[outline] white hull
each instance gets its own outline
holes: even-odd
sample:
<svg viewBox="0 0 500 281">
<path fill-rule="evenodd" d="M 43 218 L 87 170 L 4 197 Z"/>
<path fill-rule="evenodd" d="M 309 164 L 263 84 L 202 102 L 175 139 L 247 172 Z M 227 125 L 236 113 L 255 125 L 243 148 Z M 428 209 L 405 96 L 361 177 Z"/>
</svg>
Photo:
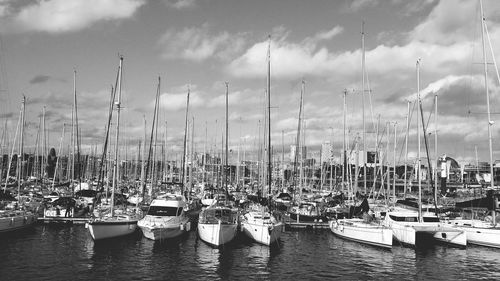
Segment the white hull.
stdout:
<svg viewBox="0 0 500 281">
<path fill-rule="evenodd" d="M 27 213 L 22 211 L 8 211 L 0 213 L 0 233 L 5 233 L 18 230 L 24 229 L 32 226 L 36 223 L 37 219 L 36 215 L 31 213 Z"/>
<path fill-rule="evenodd" d="M 394 217 L 405 218 L 411 219 L 411 221 L 396 221 L 391 219 L 392 214 L 388 213 L 384 222 L 385 226 L 391 228 L 395 239 L 402 243 L 413 247 L 417 246 L 417 237 L 425 235 L 430 236 L 435 240 L 455 246 L 462 247 L 466 247 L 467 243 L 467 234 L 465 231 L 445 225 L 439 222 L 420 222 L 416 221 L 416 215 L 412 212 L 401 212 L 399 213 L 395 213 Z"/>
<path fill-rule="evenodd" d="M 445 222 L 464 231 L 467 233 L 467 242 L 472 244 L 484 246 L 489 247 L 500 248 L 500 228 L 494 227 L 489 223 L 477 220 L 450 220 Z"/>
<path fill-rule="evenodd" d="M 200 239 L 209 244 L 215 246 L 219 246 L 228 243 L 233 240 L 236 235 L 237 231 L 237 223 L 232 224 L 210 223 L 198 223 L 198 232 Z"/>
<path fill-rule="evenodd" d="M 254 240 L 259 243 L 266 245 L 270 245 L 276 242 L 280 238 L 283 224 L 279 222 L 275 224 L 251 223 L 245 221 L 241 223 L 241 229 L 246 235 Z"/>
<path fill-rule="evenodd" d="M 113 217 L 93 221 L 86 224 L 93 239 L 98 240 L 112 238 L 131 234 L 136 231 L 138 219 L 132 219 L 124 217 Z"/>
<path fill-rule="evenodd" d="M 329 224 L 331 231 L 336 235 L 345 239 L 351 240 L 366 244 L 387 248 L 392 248 L 392 238 L 393 234 L 391 229 L 377 224 L 367 223 L 360 219 L 344 219 L 336 221 L 330 221 Z"/>
<path fill-rule="evenodd" d="M 165 220 L 149 218 L 147 216 L 139 221 L 138 225 L 142 231 L 144 236 L 149 239 L 154 240 L 168 239 L 177 237 L 189 231 L 190 231 L 190 223 L 187 217 L 182 220 Z"/>
</svg>

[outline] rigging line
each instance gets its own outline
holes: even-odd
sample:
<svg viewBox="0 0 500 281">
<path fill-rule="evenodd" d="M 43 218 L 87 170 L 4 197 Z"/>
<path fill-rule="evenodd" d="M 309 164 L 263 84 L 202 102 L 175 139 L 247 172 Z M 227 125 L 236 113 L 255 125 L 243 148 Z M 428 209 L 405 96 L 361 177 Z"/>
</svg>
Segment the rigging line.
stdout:
<svg viewBox="0 0 500 281">
<path fill-rule="evenodd" d="M 409 121 L 408 119 L 408 124 L 411 124 L 411 119 L 412 121 L 413 114 L 415 111 L 416 106 L 417 102 L 413 102 L 412 110 L 410 112 Z M 403 145 L 400 149 L 400 154 L 398 158 L 397 163 L 399 163 L 401 162 L 401 158 L 403 154 L 403 150 L 404 148 Z M 405 141 L 406 139 L 406 134 L 402 137 Z"/>
</svg>

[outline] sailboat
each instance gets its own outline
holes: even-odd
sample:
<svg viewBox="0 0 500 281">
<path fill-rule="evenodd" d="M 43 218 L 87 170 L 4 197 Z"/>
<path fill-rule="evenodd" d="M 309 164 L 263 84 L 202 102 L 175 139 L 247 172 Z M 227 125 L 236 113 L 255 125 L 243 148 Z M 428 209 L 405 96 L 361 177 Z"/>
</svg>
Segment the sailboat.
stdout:
<svg viewBox="0 0 500 281">
<path fill-rule="evenodd" d="M 121 90 L 122 70 L 123 57 L 121 55 L 120 60 L 117 81 L 117 86 L 114 91 L 113 100 L 117 91 L 118 93 L 118 97 L 116 102 L 114 103 L 117 108 L 117 118 L 116 122 L 117 124 L 115 144 L 115 153 L 113 177 L 113 183 L 111 197 L 111 202 L 109 207 L 109 211 L 97 217 L 92 218 L 86 225 L 93 239 L 98 240 L 117 237 L 131 234 L 136 231 L 138 221 L 140 217 L 140 213 L 136 209 L 132 211 L 128 209 L 115 210 L 115 191 L 117 187 L 118 173 L 118 163 L 119 135 Z"/>
<path fill-rule="evenodd" d="M 19 151 L 17 159 L 17 199 L 11 196 L 10 192 L 6 189 L 7 183 L 5 185 L 4 189 L 0 191 L 0 233 L 6 233 L 31 227 L 37 222 L 37 215 L 27 209 L 22 205 L 20 193 L 23 175 L 22 174 L 22 164 L 23 146 L 25 117 L 25 108 L 26 100 L 24 96 L 23 97 L 18 126 L 16 130 L 16 137 L 17 135 L 17 131 L 20 129 Z M 9 172 L 15 144 L 15 140 L 14 139 L 13 149 L 11 154 L 11 158 L 9 162 L 9 166 L 7 171 Z M 9 178 L 7 172 L 6 182 Z"/>
<path fill-rule="evenodd" d="M 230 206 L 227 201 L 227 196 L 218 196 L 216 202 L 200 212 L 198 222 L 198 234 L 201 240 L 213 246 L 217 247 L 228 243 L 234 239 L 237 233 L 238 221 L 238 212 Z M 225 166 L 223 178 L 224 180 L 225 193 L 227 194 L 227 186 L 228 156 L 228 84 L 226 81 L 226 137 L 225 160 Z"/>
<path fill-rule="evenodd" d="M 362 243 L 385 248 L 392 248 L 392 230 L 382 224 L 378 220 L 374 220 L 368 213 L 369 207 L 366 197 L 360 206 L 361 211 L 366 213 L 364 218 L 352 218 L 329 220 L 329 227 L 334 234 L 342 238 Z M 363 91 L 362 95 L 364 98 L 365 58 L 364 35 L 364 24 L 363 22 L 362 35 L 362 61 Z M 365 195 L 366 193 L 366 164 L 364 167 L 364 179 Z M 363 104 L 363 130 L 365 132 L 364 117 L 364 101 Z M 366 154 L 365 139 L 363 139 L 364 153 Z M 363 138 L 365 137 L 365 133 L 363 132 Z"/>
<path fill-rule="evenodd" d="M 421 182 L 422 178 L 420 170 L 421 166 L 421 148 L 420 150 L 421 141 L 420 120 L 423 120 L 422 109 L 421 104 L 419 79 L 420 59 L 416 61 L 417 75 L 417 101 L 420 106 L 416 106 L 419 112 L 417 115 L 417 129 L 418 147 L 417 156 L 418 178 L 418 211 L 409 210 L 398 208 L 393 209 L 388 211 L 385 216 L 384 221 L 385 226 L 391 228 L 394 237 L 403 244 L 414 247 L 418 247 L 425 244 L 428 241 L 437 240 L 455 246 L 462 247 L 466 247 L 467 241 L 467 236 L 466 232 L 457 228 L 453 228 L 441 222 L 439 218 L 436 214 L 427 212 L 422 212 L 422 202 L 421 195 L 422 184 Z M 425 126 L 424 128 L 424 136 L 425 134 Z"/>
<path fill-rule="evenodd" d="M 488 221 L 476 219 L 461 219 L 445 220 L 444 222 L 448 224 L 464 231 L 467 233 L 467 242 L 473 244 L 489 247 L 500 248 L 500 228 L 496 223 L 496 212 L 500 207 L 498 196 L 494 196 L 493 192 L 494 188 L 494 178 L 492 175 L 490 182 L 490 186 L 491 190 L 488 191 L 488 196 L 485 198 L 473 200 L 470 202 L 455 203 L 457 207 L 473 207 L 472 204 L 480 205 L 483 201 L 485 206 L 491 213 L 491 219 Z M 481 24 L 482 45 L 485 83 L 485 90 L 487 98 L 488 133 L 489 137 L 490 172 L 494 176 L 493 170 L 492 141 L 491 125 L 492 125 L 489 100 L 490 100 L 489 94 L 487 74 L 488 73 L 487 66 L 485 46 L 485 34 L 489 43 L 492 57 L 497 75 L 497 79 L 499 76 L 497 67 L 490 40 L 483 9 L 482 1 L 480 0 Z"/>
<path fill-rule="evenodd" d="M 282 222 L 277 220 L 269 210 L 265 206 L 259 205 L 254 205 L 254 208 L 250 208 L 241 218 L 241 230 L 249 237 L 257 242 L 265 245 L 269 245 L 277 242 L 281 235 L 283 224 Z M 271 137 L 270 102 L 270 48 L 271 38 L 269 37 L 268 55 L 267 58 L 268 65 L 267 86 L 267 127 L 268 131 L 267 134 L 268 138 L 267 143 L 267 156 L 268 166 L 267 177 L 268 193 L 271 194 L 272 177 L 271 160 Z"/>
</svg>

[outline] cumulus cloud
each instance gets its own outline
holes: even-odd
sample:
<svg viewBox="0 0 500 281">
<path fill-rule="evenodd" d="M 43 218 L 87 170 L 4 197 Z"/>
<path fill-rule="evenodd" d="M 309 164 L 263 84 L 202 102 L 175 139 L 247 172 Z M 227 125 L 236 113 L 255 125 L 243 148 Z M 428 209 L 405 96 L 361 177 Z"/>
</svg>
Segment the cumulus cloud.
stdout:
<svg viewBox="0 0 500 281">
<path fill-rule="evenodd" d="M 245 43 L 244 34 L 230 34 L 224 31 L 212 36 L 210 34 L 208 25 L 205 24 L 200 27 L 189 27 L 179 31 L 170 28 L 159 40 L 159 46 L 163 49 L 162 56 L 167 59 L 182 59 L 200 62 L 212 57 L 216 57 L 220 59 L 226 60 L 230 58 L 235 54 L 241 50 Z"/>
<path fill-rule="evenodd" d="M 187 97 L 187 86 L 183 86 L 181 87 L 173 88 L 170 92 L 166 92 L 160 95 L 160 107 L 168 111 L 183 111 L 186 109 Z M 190 97 L 189 104 L 190 108 L 197 107 L 205 104 L 205 101 L 203 97 L 203 93 L 197 90 L 195 85 L 190 86 Z M 154 107 L 154 103 L 150 105 Z"/>
<path fill-rule="evenodd" d="M 468 40 L 474 35 L 474 24 L 471 23 L 477 22 L 478 12 L 475 17 L 473 11 L 477 11 L 477 2 L 464 0 L 455 0 L 453 1 L 440 1 L 438 5 L 435 7 L 424 21 L 416 27 L 410 35 L 411 39 L 424 42 L 447 45 Z"/>
<path fill-rule="evenodd" d="M 165 0 L 166 5 L 168 6 L 179 10 L 189 8 L 196 6 L 196 0 Z"/>
<path fill-rule="evenodd" d="M 145 0 L 50 0 L 42 1 L 38 0 L 28 5 L 17 8 L 16 11 L 9 15 L 9 24 L 11 29 L 21 31 L 38 31 L 52 33 L 59 33 L 75 31 L 86 28 L 99 21 L 108 21 L 124 19 L 132 16 L 140 6 L 144 4 Z M 5 5 L 2 12 L 6 13 Z"/>
<path fill-rule="evenodd" d="M 271 66 L 273 78 L 294 78 L 308 76 L 330 77 L 334 75 L 347 76 L 362 72 L 360 68 L 361 50 L 349 51 L 338 53 L 331 52 L 325 47 L 318 47 L 314 44 L 296 43 L 284 40 L 271 42 Z M 417 58 L 421 58 L 425 61 L 429 71 L 444 73 L 456 69 L 456 63 L 470 57 L 469 53 L 470 47 L 467 43 L 457 44 L 448 47 L 420 42 L 415 42 L 411 44 L 390 46 L 380 45 L 366 52 L 366 58 L 370 74 L 381 74 L 394 73 L 391 75 L 408 75 L 408 71 L 414 68 L 414 64 Z M 227 68 L 228 73 L 236 77 L 260 77 L 265 76 L 267 47 L 267 42 L 263 41 L 253 45 L 242 55 L 231 62 Z"/>
<path fill-rule="evenodd" d="M 377 6 L 376 5 L 380 2 L 377 0 L 354 0 L 353 2 L 352 0 L 348 6 L 347 11 L 351 12 L 355 12 L 360 10 L 364 8 Z"/>
<path fill-rule="evenodd" d="M 342 33 L 344 29 L 342 26 L 336 26 L 332 28 L 332 29 L 324 31 L 321 31 L 315 34 L 315 36 L 313 37 L 315 40 L 315 42 L 322 40 L 329 40 L 338 35 Z"/>
</svg>

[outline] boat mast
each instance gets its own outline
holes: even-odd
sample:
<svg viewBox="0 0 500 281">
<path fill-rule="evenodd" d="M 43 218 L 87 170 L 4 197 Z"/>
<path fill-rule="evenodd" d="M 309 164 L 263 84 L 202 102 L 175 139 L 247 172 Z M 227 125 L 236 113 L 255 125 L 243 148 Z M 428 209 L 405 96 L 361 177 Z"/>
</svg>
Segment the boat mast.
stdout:
<svg viewBox="0 0 500 281">
<path fill-rule="evenodd" d="M 271 122 L 270 111 L 271 107 L 270 103 L 271 97 L 270 99 L 271 93 L 271 83 L 270 79 L 271 63 L 270 53 L 271 45 L 271 37 L 269 34 L 268 42 L 267 65 L 267 112 L 268 118 L 267 122 L 268 128 L 268 145 L 267 149 L 268 163 L 268 185 L 269 187 L 268 192 L 270 196 L 272 193 L 271 189 L 272 181 L 272 173 L 271 150 Z"/>
<path fill-rule="evenodd" d="M 46 125 L 45 120 L 46 122 L 45 115 L 46 108 L 44 105 L 42 112 L 42 166 L 44 169 L 45 170 L 46 169 L 47 165 L 48 154 L 47 145 L 46 129 Z M 42 185 L 43 183 L 43 176 L 45 173 L 45 171 L 42 174 Z M 48 178 L 48 173 L 47 176 Z"/>
<path fill-rule="evenodd" d="M 187 98 L 186 105 L 185 126 L 184 134 L 183 147 L 182 167 L 181 171 L 182 185 L 182 194 L 184 194 L 186 181 L 185 180 L 185 175 L 186 155 L 186 151 L 187 131 L 188 121 L 189 107 L 190 87 L 188 86 Z"/>
<path fill-rule="evenodd" d="M 437 216 L 437 202 L 438 198 L 437 194 L 438 188 L 438 171 L 437 173 L 438 165 L 438 138 L 437 134 L 438 130 L 437 131 L 438 121 L 438 113 L 437 109 L 438 105 L 438 96 L 436 93 L 435 97 L 434 120 L 435 125 L 434 130 L 435 135 L 434 138 L 435 156 L 434 183 L 434 202 L 436 214 Z"/>
<path fill-rule="evenodd" d="M 282 154 L 281 161 L 282 179 L 282 189 L 284 192 L 285 184 L 285 172 L 284 155 L 284 130 L 282 130 Z"/>
<path fill-rule="evenodd" d="M 300 149 L 299 150 L 300 140 L 301 129 L 302 117 L 303 97 L 303 88 L 301 88 L 300 102 L 299 105 L 299 113 L 298 124 L 297 135 L 295 145 L 294 165 L 293 178 L 293 184 L 296 189 L 297 184 L 296 183 L 297 173 L 297 169 L 299 153 Z M 299 187 L 301 182 L 299 180 Z"/>
<path fill-rule="evenodd" d="M 228 186 L 227 188 L 228 180 L 228 153 L 228 82 L 225 82 L 226 91 L 225 94 L 225 119 L 226 123 L 225 134 L 225 151 L 224 180 L 224 186 L 226 194 L 228 194 Z"/>
<path fill-rule="evenodd" d="M 422 209 L 421 204 L 422 200 L 421 193 L 421 132 L 419 128 L 420 124 L 420 114 L 417 114 L 417 128 L 418 150 L 417 155 L 418 187 L 418 210 L 419 222 L 422 222 Z M 419 58 L 416 63 L 417 87 L 417 102 L 420 103 L 420 87 L 419 83 L 420 77 L 419 70 L 420 72 L 420 63 L 421 59 Z M 421 107 L 417 107 L 417 111 L 421 111 Z"/>
<path fill-rule="evenodd" d="M 20 133 L 19 150 L 19 154 L 17 158 L 18 168 L 18 194 L 17 199 L 19 203 L 20 201 L 21 180 L 23 179 L 23 169 L 22 165 L 24 150 L 24 138 L 25 116 L 25 111 L 26 99 L 24 95 L 23 96 L 22 101 L 21 116 Z"/>
<path fill-rule="evenodd" d="M 189 156 L 190 154 L 189 162 L 190 160 L 189 169 L 189 189 L 188 198 L 186 199 L 190 199 L 191 193 L 193 186 L 193 182 L 194 170 L 193 166 L 194 148 L 194 128 L 195 124 L 194 119 L 195 121 L 194 116 L 192 116 L 191 129 L 191 137 L 190 141 L 191 145 L 190 147 L 190 151 Z"/>
<path fill-rule="evenodd" d="M 487 78 L 488 76 L 488 70 L 486 58 L 485 41 L 486 39 L 484 35 L 486 27 L 485 17 L 483 9 L 482 0 L 480 0 L 481 24 L 482 51 L 483 53 L 484 77 L 485 88 L 487 105 L 488 129 L 489 154 L 490 162 L 490 171 L 491 175 L 490 186 L 494 190 L 494 179 L 493 156 L 492 133 L 492 127 L 494 123 L 491 119 L 490 104 L 490 100 L 488 84 Z M 493 225 L 497 224 L 496 223 L 496 211 L 494 206 L 492 216 Z"/>
<path fill-rule="evenodd" d="M 123 57 L 124 56 L 120 56 L 119 69 L 118 87 L 117 88 L 118 95 L 117 99 L 115 103 L 117 112 L 116 126 L 115 149 L 115 153 L 113 177 L 113 184 L 112 188 L 111 201 L 110 210 L 111 216 L 114 216 L 114 202 L 115 198 L 114 197 L 116 188 L 119 183 L 118 175 L 119 147 L 119 130 L 120 120 L 121 98 L 122 71 Z"/>
<path fill-rule="evenodd" d="M 407 107 L 406 126 L 405 145 L 405 149 L 404 174 L 404 197 L 406 197 L 407 187 L 407 172 L 408 152 L 408 146 L 409 134 L 410 120 L 409 115 L 410 117 L 410 102 L 408 99 L 407 103 Z"/>
<path fill-rule="evenodd" d="M 362 23 L 362 33 L 361 31 L 362 37 L 362 94 L 361 92 L 362 98 L 362 112 L 363 134 L 363 171 L 364 175 L 363 179 L 364 183 L 364 190 L 365 196 L 367 193 L 367 173 L 366 169 L 367 167 L 366 162 L 367 158 L 366 143 L 366 136 L 365 113 L 365 45 L 364 34 L 365 36 L 364 29 L 364 20 Z M 357 175 L 356 173 L 356 177 L 357 179 Z M 358 186 L 356 186 L 357 190 Z"/>
<path fill-rule="evenodd" d="M 394 202 L 396 202 L 396 156 L 397 138 L 397 122 L 395 122 L 393 123 L 394 129 L 394 134 L 393 153 L 393 194 L 392 193 Z"/>
<path fill-rule="evenodd" d="M 73 134 L 74 142 L 72 145 L 73 149 L 72 168 L 72 180 L 76 179 L 75 178 L 75 161 L 74 148 L 76 144 L 76 159 L 78 170 L 77 170 L 79 190 L 81 189 L 81 174 L 80 151 L 79 133 L 78 118 L 77 103 L 76 80 L 76 68 L 74 71 L 74 85 L 73 89 L 74 95 L 74 123 Z M 72 195 L 74 195 L 74 185 L 72 184 L 73 188 L 72 189 Z"/>
<path fill-rule="evenodd" d="M 346 113 L 347 107 L 346 103 L 347 89 L 344 89 L 343 96 L 343 145 L 342 152 L 343 156 L 342 173 L 342 193 L 344 190 L 344 186 L 346 182 L 346 171 L 347 173 L 346 166 L 347 162 L 346 147 Z"/>
<path fill-rule="evenodd" d="M 159 102 L 161 83 L 161 78 L 159 75 L 158 79 L 158 83 L 156 97 L 156 101 L 157 107 L 156 105 L 155 110 L 154 114 L 155 114 L 153 125 L 154 131 L 153 147 L 152 162 L 152 166 L 153 168 L 151 172 L 151 194 L 153 194 L 153 192 L 157 186 L 158 181 L 157 179 L 158 175 L 157 158 L 157 147 L 158 135 L 159 109 L 160 105 Z"/>
</svg>

